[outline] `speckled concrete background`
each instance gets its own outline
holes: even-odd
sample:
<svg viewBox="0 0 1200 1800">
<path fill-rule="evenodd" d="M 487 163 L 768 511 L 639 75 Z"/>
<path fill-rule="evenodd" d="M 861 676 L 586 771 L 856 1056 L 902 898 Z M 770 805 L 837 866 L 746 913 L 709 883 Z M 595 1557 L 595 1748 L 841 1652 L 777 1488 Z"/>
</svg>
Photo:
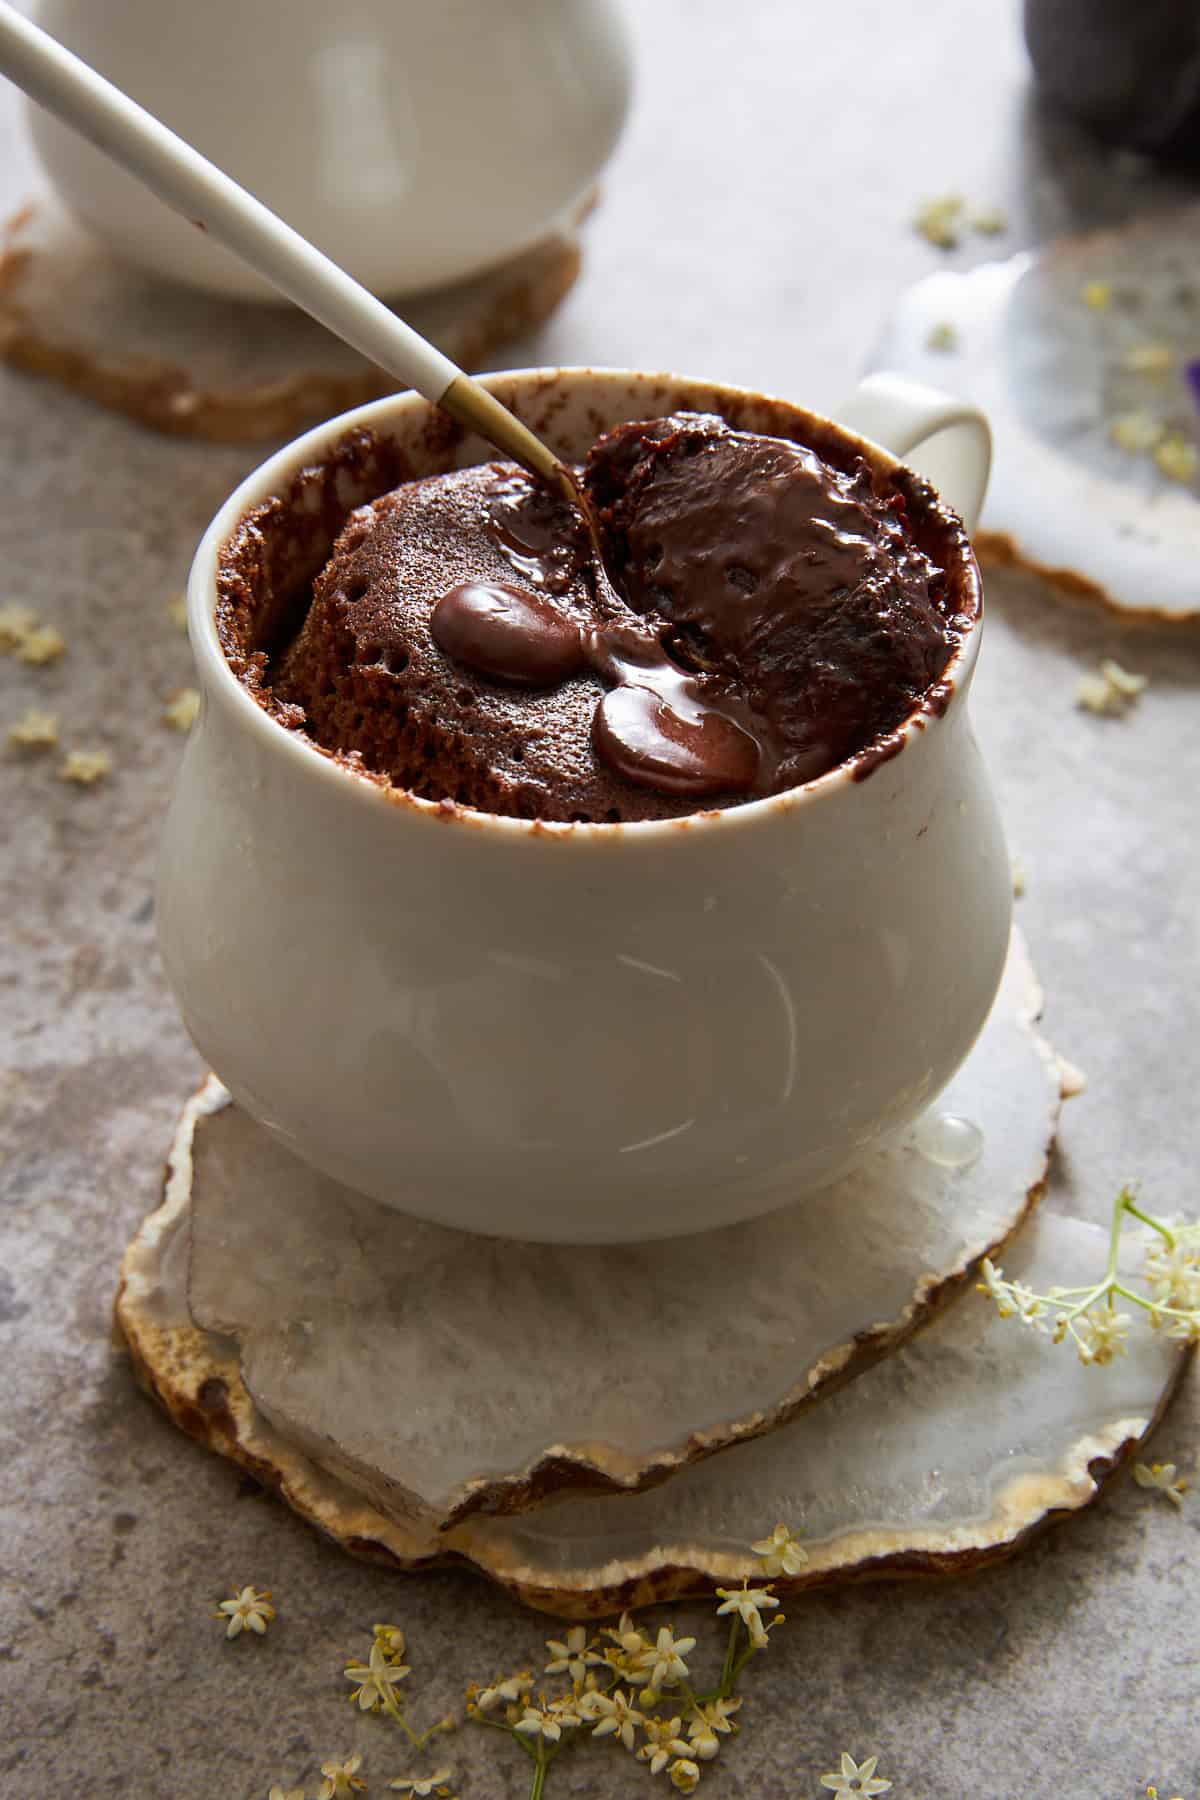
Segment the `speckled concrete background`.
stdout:
<svg viewBox="0 0 1200 1800">
<path fill-rule="evenodd" d="M 431 1717 L 454 1703 L 465 1680 L 533 1659 L 548 1625 L 467 1578 L 392 1579 L 351 1563 L 172 1430 L 136 1391 L 107 1334 L 116 1262 L 134 1223 L 152 1202 L 175 1110 L 200 1071 L 164 988 L 152 941 L 152 857 L 180 742 L 157 722 L 162 698 L 188 679 L 188 650 L 164 613 L 202 526 L 254 456 L 153 438 L 49 387 L 0 372 L 0 598 L 30 603 L 67 633 L 68 656 L 44 672 L 0 662 L 4 727 L 30 703 L 60 710 L 70 742 L 109 746 L 117 772 L 92 793 L 59 784 L 51 762 L 4 753 L 0 1258 L 0 1795 L 252 1799 L 277 1779 L 314 1785 L 321 1758 L 362 1747 L 373 1786 L 411 1766 L 385 1721 L 355 1717 L 342 1699 L 341 1662 L 377 1618 L 397 1618 L 410 1632 L 417 1711 Z M 1012 0 L 897 11 L 859 0 L 832 9 L 664 0 L 639 10 L 640 92 L 633 122 L 591 226 L 585 278 L 553 325 L 507 359 L 676 365 L 832 406 L 854 379 L 892 294 L 935 262 L 906 224 L 916 199 L 951 186 L 1012 209 L 1014 247 L 1078 221 L 1120 218 L 1145 194 L 1030 112 Z M 957 1585 L 868 1588 L 804 1601 L 752 1678 L 742 1734 L 703 1781 L 711 1797 L 811 1795 L 841 1749 L 870 1754 L 909 1800 L 1131 1800 L 1153 1781 L 1163 1795 L 1200 1796 L 1195 1644 L 1200 1496 L 1179 1514 L 1124 1482 L 1087 1515 L 1005 1568 Z M 1020 912 L 1047 989 L 1049 1033 L 1093 1078 L 1069 1111 L 1055 1177 L 1080 1211 L 1100 1212 L 1118 1180 L 1135 1173 L 1162 1208 L 1194 1207 L 1200 1024 L 1194 842 L 1200 637 L 1126 632 L 1012 574 L 996 574 L 975 712 L 1030 884 Z M 1077 714 L 1070 699 L 1081 665 L 1113 652 L 1154 680 L 1137 714 L 1115 724 Z M 446 1744 L 465 1796 L 496 1800 L 527 1791 L 526 1763 L 482 1733 Z M 232 1582 L 272 1585 L 281 1615 L 265 1642 L 225 1644 L 209 1612 Z M 652 1791 L 644 1768 L 600 1752 L 564 1757 L 550 1793 L 623 1796 Z M 0 206 L 8 212 L 30 187 L 16 108 L 0 94 Z M 1190 1464 L 1200 1444 L 1193 1386 L 1161 1433 L 1155 1454 Z M 703 1608 L 686 1608 L 687 1627 L 708 1631 Z"/>
</svg>

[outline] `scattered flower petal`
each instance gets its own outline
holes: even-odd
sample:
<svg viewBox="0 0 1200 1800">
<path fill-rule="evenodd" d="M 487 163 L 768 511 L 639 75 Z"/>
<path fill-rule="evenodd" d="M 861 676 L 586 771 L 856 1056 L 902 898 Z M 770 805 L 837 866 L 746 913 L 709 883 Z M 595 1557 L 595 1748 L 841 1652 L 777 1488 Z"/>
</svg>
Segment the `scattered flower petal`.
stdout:
<svg viewBox="0 0 1200 1800">
<path fill-rule="evenodd" d="M 778 1523 L 768 1538 L 753 1543 L 751 1547 L 756 1556 L 762 1561 L 765 1574 L 769 1576 L 796 1575 L 808 1561 L 808 1554 L 797 1536 L 783 1523 Z"/>
<path fill-rule="evenodd" d="M 40 666 L 55 661 L 63 655 L 67 647 L 65 639 L 57 629 L 51 626 L 38 626 L 25 633 L 14 649 L 18 660 L 29 665 Z"/>
<path fill-rule="evenodd" d="M 164 722 L 173 729 L 183 733 L 189 731 L 200 712 L 201 698 L 198 691 L 191 687 L 183 687 L 164 706 L 162 716 Z"/>
<path fill-rule="evenodd" d="M 1171 346 L 1160 343 L 1147 343 L 1134 346 L 1127 351 L 1122 360 L 1122 366 L 1129 372 L 1157 377 L 1169 373 L 1175 364 L 1175 353 Z"/>
<path fill-rule="evenodd" d="M 368 1783 L 356 1773 L 362 1765 L 363 1758 L 361 1753 L 355 1753 L 343 1761 L 331 1759 L 321 1765 L 321 1772 L 325 1779 L 318 1791 L 317 1800 L 344 1800 L 355 1791 L 365 1791 Z"/>
<path fill-rule="evenodd" d="M 1186 1477 L 1179 1477 L 1175 1463 L 1155 1463 L 1148 1466 L 1142 1463 L 1135 1463 L 1133 1471 L 1135 1481 L 1140 1487 L 1160 1492 L 1177 1508 L 1182 1508 L 1188 1484 Z"/>
<path fill-rule="evenodd" d="M 10 743 L 19 748 L 33 750 L 38 750 L 55 746 L 59 739 L 57 715 L 29 707 L 18 722 L 9 729 L 8 736 Z"/>
<path fill-rule="evenodd" d="M 1161 420 L 1143 408 L 1116 415 L 1110 422 L 1109 435 L 1112 442 L 1120 449 L 1130 454 L 1137 455 L 1152 451 L 1164 437 L 1166 429 Z"/>
<path fill-rule="evenodd" d="M 956 247 L 960 241 L 965 203 L 961 195 L 947 194 L 922 202 L 913 218 L 914 229 L 935 247 L 950 249 Z"/>
<path fill-rule="evenodd" d="M 826 1773 L 819 1778 L 822 1785 L 838 1796 L 875 1796 L 890 1790 L 893 1784 L 889 1781 L 877 1778 L 874 1773 L 878 1760 L 876 1756 L 868 1757 L 860 1766 L 848 1753 L 842 1753 L 840 1772 Z"/>
<path fill-rule="evenodd" d="M 412 1795 L 422 1800 L 431 1795 L 447 1796 L 450 1791 L 451 1770 L 441 1769 L 428 1776 L 422 1777 L 396 1777 L 386 1783 L 388 1789 Z"/>
<path fill-rule="evenodd" d="M 271 1603 L 271 1590 L 258 1590 L 252 1586 L 245 1586 L 231 1598 L 221 1602 L 214 1617 L 226 1620 L 226 1639 L 233 1639 L 247 1629 L 259 1635 L 265 1634 L 267 1623 L 277 1616 Z"/>
<path fill-rule="evenodd" d="M 1200 460 L 1195 446 L 1176 431 L 1164 437 L 1153 452 L 1154 461 L 1161 472 L 1170 479 L 1186 485 L 1192 483 L 1195 478 Z"/>
<path fill-rule="evenodd" d="M 1076 705 L 1099 716 L 1122 716 L 1138 698 L 1148 685 L 1148 678 L 1128 671 L 1112 659 L 1105 659 L 1100 665 L 1098 674 L 1086 676 L 1077 684 Z"/>
<path fill-rule="evenodd" d="M 0 651 L 9 652 L 16 650 L 37 627 L 37 616 L 31 608 L 15 603 L 7 603 L 0 607 Z"/>
<path fill-rule="evenodd" d="M 57 771 L 59 780 L 85 786 L 91 786 L 107 777 L 112 772 L 113 762 L 110 752 L 100 749 L 77 749 L 69 752 Z"/>
</svg>

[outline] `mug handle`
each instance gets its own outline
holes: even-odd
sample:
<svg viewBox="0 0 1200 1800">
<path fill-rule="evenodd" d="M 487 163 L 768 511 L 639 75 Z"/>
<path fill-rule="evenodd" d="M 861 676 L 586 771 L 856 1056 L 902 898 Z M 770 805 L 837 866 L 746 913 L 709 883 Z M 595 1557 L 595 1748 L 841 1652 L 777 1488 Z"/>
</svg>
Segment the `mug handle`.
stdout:
<svg viewBox="0 0 1200 1800">
<path fill-rule="evenodd" d="M 834 415 L 839 423 L 906 462 L 931 482 L 943 499 L 961 515 L 969 532 L 974 530 L 980 514 L 990 472 L 992 441 L 988 420 L 978 407 L 933 388 L 892 373 L 877 373 L 866 376 Z"/>
</svg>

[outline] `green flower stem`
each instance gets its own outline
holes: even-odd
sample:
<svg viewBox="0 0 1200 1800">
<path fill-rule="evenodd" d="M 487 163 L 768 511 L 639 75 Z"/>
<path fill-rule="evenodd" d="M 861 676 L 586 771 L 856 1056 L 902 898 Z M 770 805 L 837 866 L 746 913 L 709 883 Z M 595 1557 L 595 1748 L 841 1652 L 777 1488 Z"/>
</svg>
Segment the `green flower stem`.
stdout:
<svg viewBox="0 0 1200 1800">
<path fill-rule="evenodd" d="M 726 1698 L 730 1697 L 732 1683 L 736 1676 L 735 1666 L 738 1634 L 741 1623 L 740 1615 L 735 1612 L 732 1618 L 719 1687 L 714 1698 Z"/>
<path fill-rule="evenodd" d="M 1143 1211 L 1135 1204 L 1131 1189 L 1123 1188 L 1118 1198 L 1117 1206 L 1156 1232 L 1164 1238 L 1169 1249 L 1174 1249 L 1178 1246 L 1175 1233 L 1161 1221 Z"/>
<path fill-rule="evenodd" d="M 536 1748 L 535 1761 L 535 1767 L 530 1792 L 530 1800 L 542 1800 L 546 1777 L 547 1763 L 544 1747 L 544 1740 L 539 1737 Z"/>
</svg>

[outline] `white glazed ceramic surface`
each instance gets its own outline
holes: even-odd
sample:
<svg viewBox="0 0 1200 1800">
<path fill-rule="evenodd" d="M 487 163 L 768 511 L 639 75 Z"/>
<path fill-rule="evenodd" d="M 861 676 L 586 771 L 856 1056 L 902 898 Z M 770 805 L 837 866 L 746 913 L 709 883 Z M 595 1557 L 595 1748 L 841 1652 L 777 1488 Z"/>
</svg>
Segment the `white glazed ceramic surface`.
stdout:
<svg viewBox="0 0 1200 1800">
<path fill-rule="evenodd" d="M 348 0 L 286 0 L 37 0 L 36 21 L 183 136 L 374 292 L 396 296 L 450 283 L 492 267 L 535 242 L 587 193 L 617 140 L 629 101 L 631 61 L 617 0 Z M 259 299 L 277 298 L 257 276 L 186 223 L 67 127 L 31 106 L 33 139 L 49 176 L 70 208 L 117 252 L 148 270 L 223 294 Z"/>
<path fill-rule="evenodd" d="M 192 1038 L 237 1099 L 306 1161 L 391 1205 L 462 1228 L 548 1241 L 624 1241 L 683 1233 L 758 1215 L 835 1176 L 926 1107 L 959 1067 L 990 1008 L 1005 958 L 1011 903 L 1007 853 L 965 706 L 980 635 L 976 625 L 946 672 L 953 691 L 945 713 L 908 722 L 900 752 L 861 781 L 845 766 L 800 789 L 740 807 L 669 822 L 550 826 L 437 807 L 354 774 L 272 720 L 230 673 L 213 627 L 215 558 L 240 518 L 355 423 L 396 439 L 420 468 L 426 403 L 410 394 L 381 401 L 319 428 L 270 459 L 228 500 L 200 545 L 189 582 L 189 625 L 204 699 L 166 823 L 158 909 L 161 950 Z M 487 383 L 566 455 L 579 456 L 601 428 L 684 404 L 722 412 L 737 425 L 805 433 L 811 416 L 740 391 L 665 377 L 587 370 L 496 375 Z M 918 390 L 902 428 L 910 438 L 938 412 Z M 459 460 L 487 454 L 473 439 Z"/>
</svg>

